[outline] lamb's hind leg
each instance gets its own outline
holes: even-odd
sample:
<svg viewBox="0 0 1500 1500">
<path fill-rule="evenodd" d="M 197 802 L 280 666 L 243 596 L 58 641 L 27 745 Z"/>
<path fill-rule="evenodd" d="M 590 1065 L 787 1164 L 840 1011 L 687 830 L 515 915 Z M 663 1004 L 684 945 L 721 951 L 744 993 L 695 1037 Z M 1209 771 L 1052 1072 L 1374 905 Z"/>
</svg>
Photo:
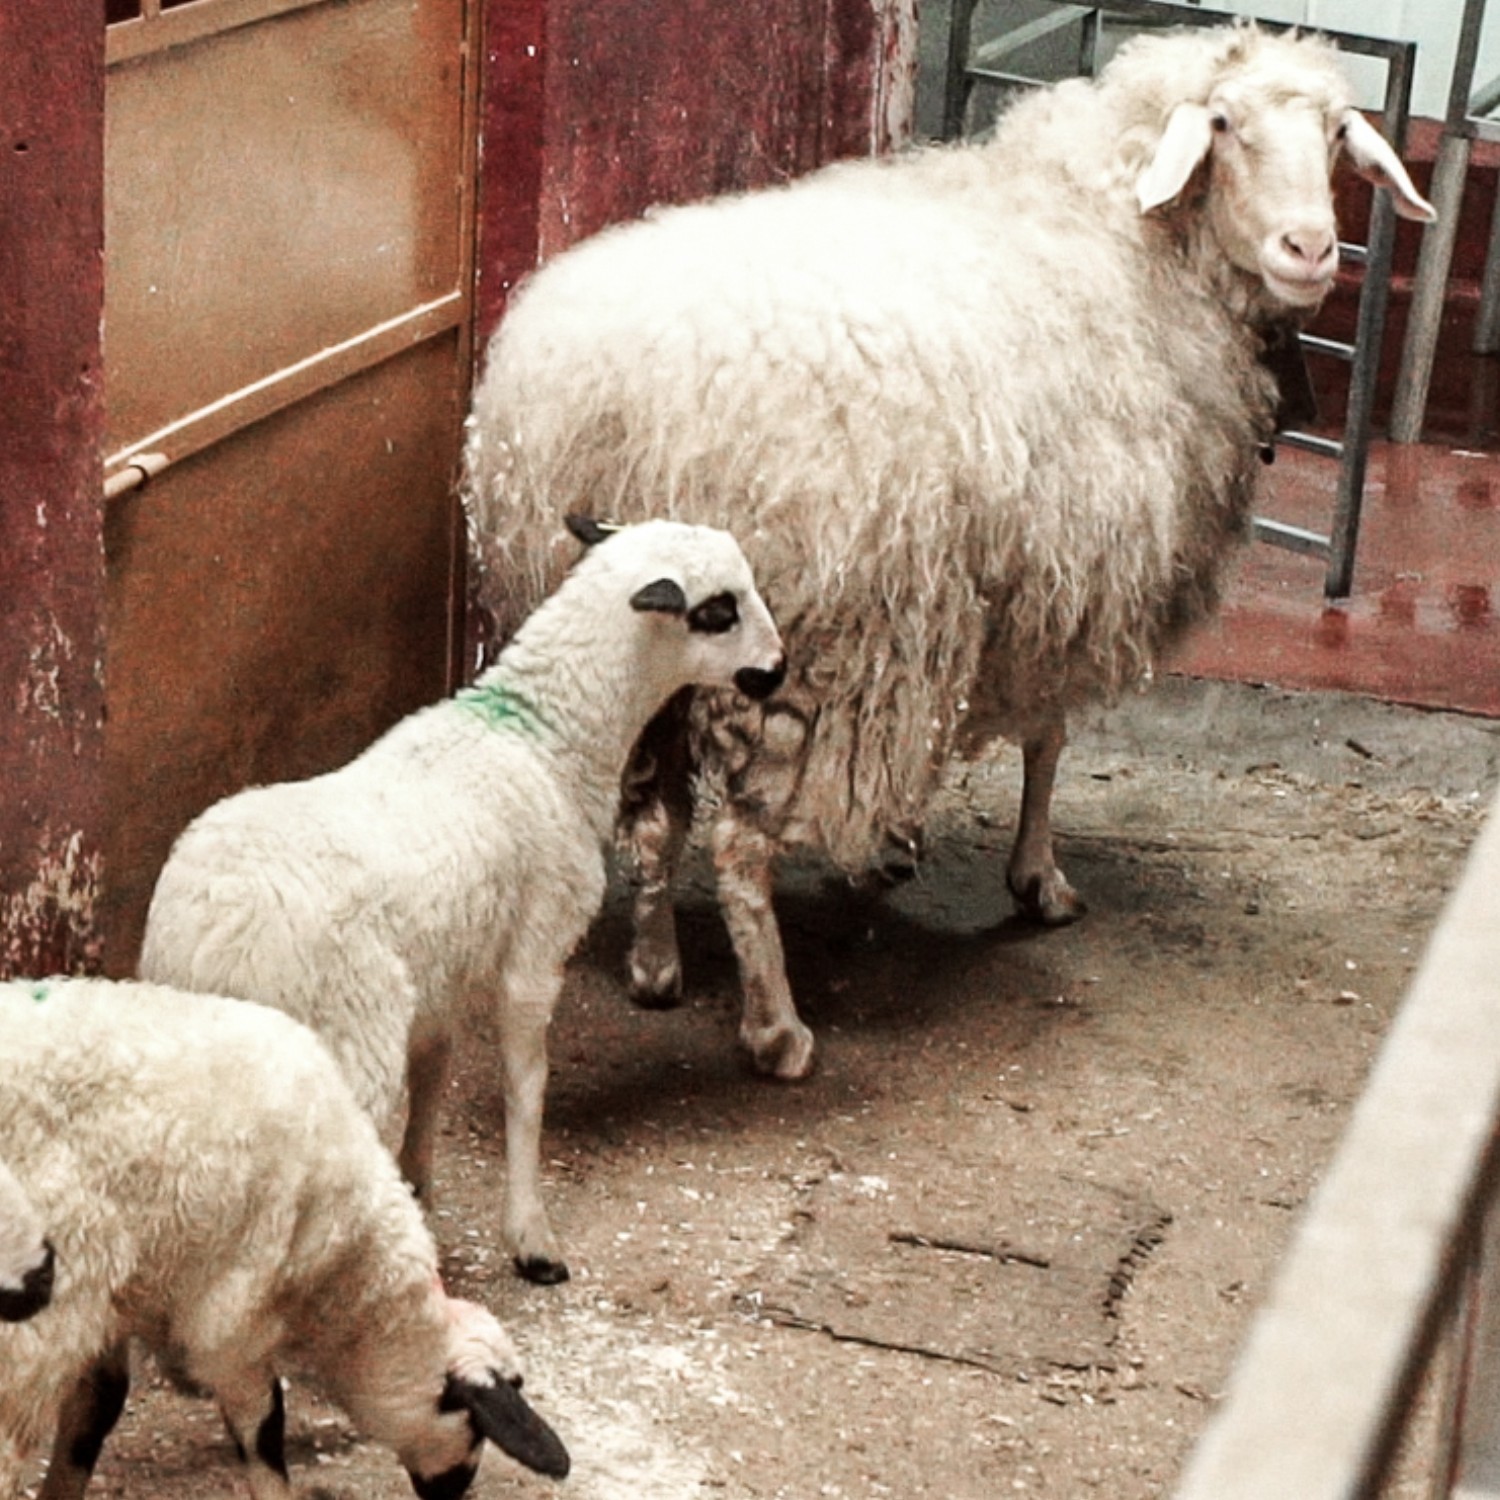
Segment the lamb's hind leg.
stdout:
<svg viewBox="0 0 1500 1500">
<path fill-rule="evenodd" d="M 627 777 L 620 821 L 620 835 L 629 852 L 633 889 L 633 936 L 628 961 L 630 999 L 645 1009 L 668 1009 L 681 1002 L 683 981 L 672 891 L 673 880 L 692 822 L 691 762 L 687 731 L 687 713 L 691 689 L 675 697 L 649 724 L 638 745 Z"/>
<path fill-rule="evenodd" d="M 775 843 L 757 829 L 736 817 L 731 809 L 718 818 L 713 829 L 713 852 L 720 903 L 738 961 L 743 994 L 740 1040 L 760 1071 L 788 1081 L 803 1078 L 812 1070 L 814 1055 L 814 1035 L 798 1017 L 787 978 L 784 952 L 772 900 Z"/>
<path fill-rule="evenodd" d="M 1066 741 L 1066 718 L 1060 713 L 1022 741 L 1023 767 L 1023 793 L 1017 831 L 1007 871 L 1007 886 L 1024 913 L 1050 927 L 1064 925 L 1083 915 L 1085 906 L 1055 862 L 1050 815 L 1050 809 L 1058 763 Z"/>
</svg>

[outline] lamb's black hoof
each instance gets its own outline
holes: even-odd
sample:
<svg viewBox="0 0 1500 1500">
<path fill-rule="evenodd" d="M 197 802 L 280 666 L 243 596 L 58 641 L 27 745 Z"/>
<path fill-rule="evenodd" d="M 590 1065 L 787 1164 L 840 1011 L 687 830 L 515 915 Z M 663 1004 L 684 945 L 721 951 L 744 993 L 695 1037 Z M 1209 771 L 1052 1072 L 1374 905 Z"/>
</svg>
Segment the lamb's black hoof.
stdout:
<svg viewBox="0 0 1500 1500">
<path fill-rule="evenodd" d="M 570 1280 L 570 1273 L 564 1262 L 540 1256 L 523 1257 L 517 1256 L 514 1260 L 515 1269 L 521 1277 L 537 1285 L 556 1285 Z"/>
</svg>

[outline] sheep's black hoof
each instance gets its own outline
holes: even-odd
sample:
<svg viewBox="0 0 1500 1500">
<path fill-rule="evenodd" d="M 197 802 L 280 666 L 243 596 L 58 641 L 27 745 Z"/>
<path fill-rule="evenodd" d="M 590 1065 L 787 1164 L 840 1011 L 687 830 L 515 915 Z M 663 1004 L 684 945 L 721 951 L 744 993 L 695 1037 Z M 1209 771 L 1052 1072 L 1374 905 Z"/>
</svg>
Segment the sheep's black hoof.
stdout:
<svg viewBox="0 0 1500 1500">
<path fill-rule="evenodd" d="M 537 1285 L 556 1285 L 570 1280 L 570 1273 L 564 1262 L 540 1256 L 521 1257 L 517 1255 L 514 1259 L 515 1269 L 521 1277 Z"/>
<path fill-rule="evenodd" d="M 662 988 L 632 985 L 628 992 L 631 1003 L 637 1008 L 650 1011 L 667 1011 L 679 1008 L 684 998 L 680 980 L 676 983 Z"/>
</svg>

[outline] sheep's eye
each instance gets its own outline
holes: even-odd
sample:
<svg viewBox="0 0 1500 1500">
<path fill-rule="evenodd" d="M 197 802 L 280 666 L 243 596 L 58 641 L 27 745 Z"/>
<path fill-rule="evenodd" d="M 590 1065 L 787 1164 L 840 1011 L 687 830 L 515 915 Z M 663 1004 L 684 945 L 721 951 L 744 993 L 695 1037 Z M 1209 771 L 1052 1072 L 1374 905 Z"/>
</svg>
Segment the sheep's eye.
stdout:
<svg viewBox="0 0 1500 1500">
<path fill-rule="evenodd" d="M 1230 121 L 1228 115 L 1222 111 L 1214 111 L 1210 118 L 1211 129 L 1217 133 L 1224 134 L 1230 130 Z"/>
<path fill-rule="evenodd" d="M 1348 126 L 1347 121 L 1341 121 L 1338 125 L 1334 133 L 1334 138 L 1335 142 L 1342 142 L 1347 138 L 1348 130 Z"/>
<path fill-rule="evenodd" d="M 739 622 L 737 600 L 731 592 L 722 592 L 703 601 L 688 612 L 687 620 L 690 630 L 706 633 L 725 633 Z"/>
</svg>

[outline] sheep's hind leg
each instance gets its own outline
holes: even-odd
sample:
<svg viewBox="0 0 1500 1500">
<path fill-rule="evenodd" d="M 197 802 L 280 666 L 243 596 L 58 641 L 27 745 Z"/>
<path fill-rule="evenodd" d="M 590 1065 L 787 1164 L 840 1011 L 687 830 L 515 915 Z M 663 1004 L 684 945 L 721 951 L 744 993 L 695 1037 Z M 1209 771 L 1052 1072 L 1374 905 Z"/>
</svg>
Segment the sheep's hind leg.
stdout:
<svg viewBox="0 0 1500 1500">
<path fill-rule="evenodd" d="M 814 1059 L 813 1033 L 798 1017 L 787 978 L 784 952 L 772 899 L 775 847 L 771 839 L 729 813 L 719 818 L 713 828 L 713 852 L 720 902 L 739 965 L 743 995 L 740 1040 L 759 1071 L 784 1080 L 798 1080 L 810 1074 Z"/>
<path fill-rule="evenodd" d="M 672 892 L 673 878 L 690 830 L 692 818 L 691 765 L 687 731 L 687 712 L 691 689 L 675 697 L 648 725 L 637 747 L 627 779 L 620 821 L 621 840 L 629 852 L 633 891 L 633 934 L 628 963 L 630 999 L 645 1009 L 670 1009 L 682 1000 L 683 979 Z"/>
<path fill-rule="evenodd" d="M 398 1162 L 403 1175 L 424 1208 L 431 1208 L 434 1147 L 443 1088 L 447 1078 L 451 1047 L 450 1038 L 446 1031 L 437 1028 L 414 1034 L 409 1044 L 406 1082 L 408 1103 L 407 1120 Z"/>
<path fill-rule="evenodd" d="M 280 1379 L 257 1370 L 236 1384 L 216 1384 L 215 1389 L 226 1425 L 234 1441 L 253 1500 L 293 1500 L 285 1454 L 285 1399 Z"/>
<path fill-rule="evenodd" d="M 76 1382 L 62 1404 L 47 1475 L 38 1500 L 82 1500 L 105 1441 L 123 1411 L 129 1384 L 127 1348 L 122 1344 L 104 1354 Z"/>
<path fill-rule="evenodd" d="M 1007 871 L 1007 886 L 1024 914 L 1048 926 L 1066 925 L 1084 914 L 1086 907 L 1056 864 L 1054 856 L 1050 809 L 1058 763 L 1066 741 L 1066 719 L 1060 714 L 1037 733 L 1023 739 L 1023 793 L 1017 831 Z"/>
</svg>

